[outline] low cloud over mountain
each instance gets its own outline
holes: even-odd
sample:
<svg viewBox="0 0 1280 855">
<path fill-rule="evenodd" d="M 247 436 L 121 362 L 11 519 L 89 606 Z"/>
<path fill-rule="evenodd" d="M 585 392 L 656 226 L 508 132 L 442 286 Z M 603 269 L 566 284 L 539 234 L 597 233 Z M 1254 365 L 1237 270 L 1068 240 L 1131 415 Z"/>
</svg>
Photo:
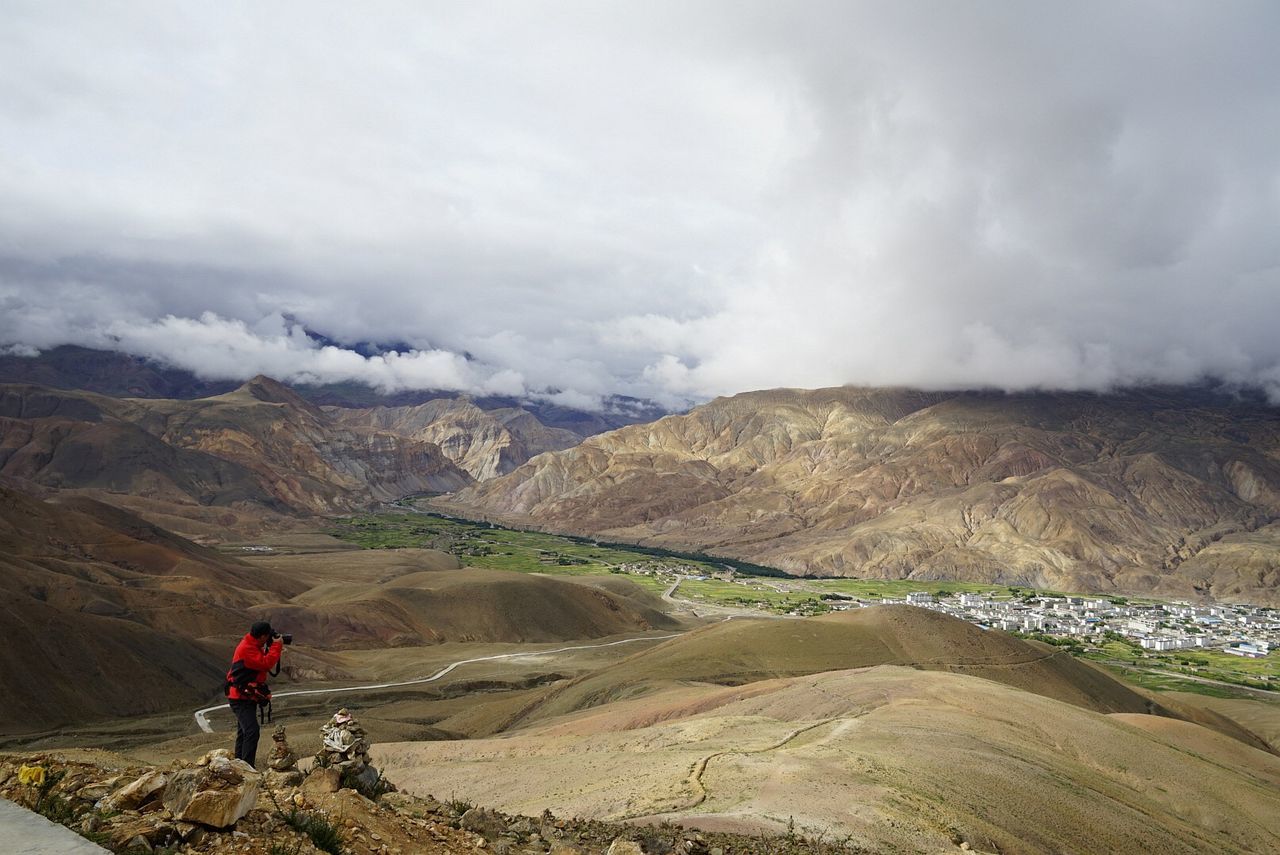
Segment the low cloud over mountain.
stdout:
<svg viewBox="0 0 1280 855">
<path fill-rule="evenodd" d="M 139 2 L 126 8 L 10 6 L 0 51 L 0 344 L 21 353 L 62 343 L 122 348 L 224 380 L 264 373 L 289 381 L 358 381 L 389 390 L 422 387 L 547 398 L 581 408 L 618 392 L 676 404 L 743 389 L 849 383 L 1078 389 L 1215 376 L 1280 392 L 1280 244 L 1280 113 L 1275 96 L 1280 11 L 1271 3 L 1235 3 L 1228 9 L 1160 4 L 1033 6 L 814 3 L 798 10 L 771 3 L 486 5 L 347 7 L 279 4 L 251 11 Z M 369 355 L 307 338 L 304 327 L 340 341 L 404 341 L 395 355 Z"/>
</svg>

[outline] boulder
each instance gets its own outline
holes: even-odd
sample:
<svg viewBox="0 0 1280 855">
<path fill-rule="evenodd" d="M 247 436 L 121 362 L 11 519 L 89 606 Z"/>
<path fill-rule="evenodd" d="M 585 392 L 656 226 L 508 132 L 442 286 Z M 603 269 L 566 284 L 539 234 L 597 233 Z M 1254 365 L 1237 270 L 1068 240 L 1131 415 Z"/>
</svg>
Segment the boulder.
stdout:
<svg viewBox="0 0 1280 855">
<path fill-rule="evenodd" d="M 607 851 L 607 855 L 644 855 L 643 850 L 638 842 L 621 838 L 616 838 L 611 844 Z"/>
<path fill-rule="evenodd" d="M 337 792 L 340 788 L 341 775 L 337 768 L 313 768 L 301 785 L 302 790 L 306 795 L 311 795 Z"/>
<path fill-rule="evenodd" d="M 460 826 L 465 830 L 480 834 L 487 838 L 495 838 L 507 830 L 506 824 L 498 814 L 481 808 L 474 807 L 467 810 L 460 818 Z"/>
<path fill-rule="evenodd" d="M 155 847 L 163 847 L 179 841 L 179 834 L 173 825 L 153 818 L 125 814 L 113 821 L 106 833 L 112 845 L 117 850 L 135 850 L 150 851 Z"/>
<path fill-rule="evenodd" d="M 235 759 L 233 754 L 230 750 L 223 748 L 214 749 L 201 756 L 196 762 L 195 766 L 202 767 L 207 766 L 215 760 L 230 760 Z"/>
<path fill-rule="evenodd" d="M 379 782 L 380 777 L 378 771 L 371 766 L 366 765 L 352 776 L 352 781 L 357 789 L 363 793 L 367 793 L 372 792 Z"/>
<path fill-rule="evenodd" d="M 253 767 L 243 761 L 218 755 L 214 752 L 201 759 L 207 761 L 205 765 L 180 770 L 173 774 L 164 792 L 163 803 L 175 820 L 201 824 L 213 828 L 229 828 L 254 807 L 259 792 L 259 777 Z"/>
<path fill-rule="evenodd" d="M 168 775 L 159 770 L 151 770 L 102 800 L 100 806 L 103 810 L 116 811 L 135 810 L 163 793 L 169 781 Z"/>
<path fill-rule="evenodd" d="M 279 790 L 295 788 L 303 783 L 305 776 L 300 770 L 295 768 L 282 772 L 270 770 L 263 773 L 263 780 L 265 789 L 272 790 Z"/>
<path fill-rule="evenodd" d="M 585 850 L 580 846 L 570 842 L 564 841 L 558 841 L 551 845 L 548 855 L 585 855 Z"/>
</svg>

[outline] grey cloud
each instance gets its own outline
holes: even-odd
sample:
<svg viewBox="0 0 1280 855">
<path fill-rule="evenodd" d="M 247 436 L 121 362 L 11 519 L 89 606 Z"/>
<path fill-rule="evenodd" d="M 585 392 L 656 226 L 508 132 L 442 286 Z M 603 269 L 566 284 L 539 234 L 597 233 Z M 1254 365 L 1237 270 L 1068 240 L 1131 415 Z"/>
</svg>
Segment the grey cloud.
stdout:
<svg viewBox="0 0 1280 855">
<path fill-rule="evenodd" d="M 14 4 L 0 35 L 0 342 L 30 348 L 70 341 L 126 347 L 208 372 L 358 379 L 393 389 L 422 382 L 591 402 L 617 392 L 679 403 L 748 388 L 858 383 L 958 386 L 1097 388 L 1147 381 L 1186 382 L 1210 375 L 1280 390 L 1280 172 L 1279 9 L 1272 4 L 816 3 L 388 4 L 356 11 L 344 5 Z M 415 353 L 382 362 L 314 347 L 281 326 L 284 316 L 343 340 L 407 341 Z"/>
</svg>

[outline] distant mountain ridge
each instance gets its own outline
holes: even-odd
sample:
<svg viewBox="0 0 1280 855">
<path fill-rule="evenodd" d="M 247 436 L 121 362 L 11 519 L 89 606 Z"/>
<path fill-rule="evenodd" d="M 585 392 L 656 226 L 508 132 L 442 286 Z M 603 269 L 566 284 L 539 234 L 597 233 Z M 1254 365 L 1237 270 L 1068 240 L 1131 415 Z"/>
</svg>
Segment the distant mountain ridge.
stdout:
<svg viewBox="0 0 1280 855">
<path fill-rule="evenodd" d="M 213 506 L 249 503 L 277 511 L 324 513 L 348 511 L 415 492 L 437 492 L 462 488 L 473 480 L 432 444 L 378 432 L 346 429 L 285 385 L 258 376 L 230 393 L 194 400 L 123 398 L 34 386 L 0 386 L 0 475 L 54 489 L 91 489 L 182 504 Z"/>
<path fill-rule="evenodd" d="M 1198 389 L 1133 390 L 1115 394 L 928 392 L 894 389 L 835 388 L 752 392 L 714 401 L 679 415 L 589 438 L 577 447 L 540 456 L 508 475 L 461 491 L 443 503 L 460 513 L 524 526 L 738 557 L 801 574 L 1004 582 L 1051 589 L 1280 602 L 1280 411 L 1259 400 Z"/>
<path fill-rule="evenodd" d="M 570 430 L 548 427 L 522 408 L 483 410 L 466 399 L 438 399 L 417 406 L 399 407 L 378 407 L 365 409 L 326 407 L 325 411 L 338 423 L 353 428 L 382 431 L 417 440 L 431 442 L 440 447 L 443 453 L 478 481 L 509 473 L 532 457 L 545 451 L 565 449 L 578 444 L 584 437 Z"/>
<path fill-rule="evenodd" d="M 236 389 L 242 381 L 203 380 L 189 370 L 168 366 L 158 361 L 116 351 L 101 350 L 74 345 L 61 345 L 32 356 L 0 353 L 0 383 L 39 385 L 59 389 L 87 391 L 117 397 L 192 399 L 219 395 Z M 580 410 L 541 400 L 526 400 L 509 396 L 474 397 L 448 390 L 409 390 L 387 394 L 358 382 L 339 382 L 314 385 L 298 384 L 291 386 L 300 396 L 318 405 L 363 409 L 379 407 L 414 407 L 438 400 L 465 399 L 484 411 L 522 408 L 548 428 L 568 430 L 582 437 L 661 417 L 668 411 L 651 402 L 624 396 L 607 396 L 602 412 Z M 357 343 L 356 351 L 366 356 L 378 353 L 371 344 Z M 326 338 L 319 337 L 320 342 L 337 344 Z"/>
</svg>

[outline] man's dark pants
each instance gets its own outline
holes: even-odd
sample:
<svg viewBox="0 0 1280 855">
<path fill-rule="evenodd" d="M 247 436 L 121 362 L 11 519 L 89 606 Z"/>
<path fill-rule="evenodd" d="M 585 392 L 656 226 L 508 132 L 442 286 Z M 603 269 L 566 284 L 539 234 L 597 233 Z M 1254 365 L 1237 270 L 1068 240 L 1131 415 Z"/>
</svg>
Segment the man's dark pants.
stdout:
<svg viewBox="0 0 1280 855">
<path fill-rule="evenodd" d="M 237 720 L 238 725 L 235 746 L 235 757 L 256 766 L 256 756 L 260 733 L 260 729 L 257 715 L 258 707 L 257 703 L 249 700 L 235 699 L 229 701 L 230 707 Z"/>
</svg>

